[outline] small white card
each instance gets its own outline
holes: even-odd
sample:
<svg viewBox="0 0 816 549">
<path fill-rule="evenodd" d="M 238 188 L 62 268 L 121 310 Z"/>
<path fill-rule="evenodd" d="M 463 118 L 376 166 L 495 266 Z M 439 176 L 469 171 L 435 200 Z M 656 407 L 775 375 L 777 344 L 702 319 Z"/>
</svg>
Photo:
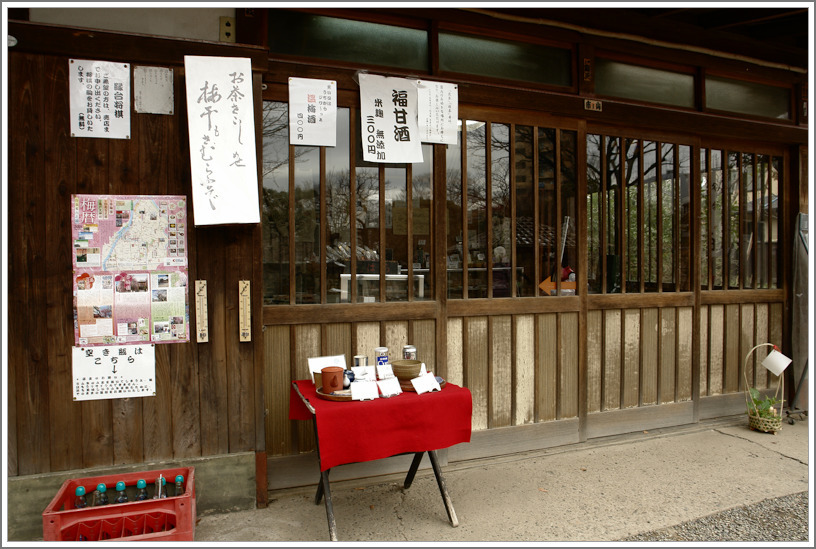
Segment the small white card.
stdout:
<svg viewBox="0 0 816 549">
<path fill-rule="evenodd" d="M 352 400 L 371 400 L 379 397 L 378 387 L 376 381 L 357 381 L 356 380 L 350 384 Z"/>
<path fill-rule="evenodd" d="M 401 394 L 402 390 L 400 386 L 398 378 L 394 377 L 389 378 L 381 380 L 377 382 L 377 384 L 381 392 L 383 397 L 386 397 Z"/>
<path fill-rule="evenodd" d="M 355 381 L 376 381 L 376 370 L 374 364 L 369 366 L 354 366 L 351 368 L 354 373 L 355 377 Z"/>
<path fill-rule="evenodd" d="M 430 372 L 412 379 L 411 382 L 415 390 L 418 394 L 431 391 L 440 391 L 441 389 L 440 385 L 433 374 Z"/>
<path fill-rule="evenodd" d="M 421 376 L 427 374 L 428 372 L 426 368 L 426 365 L 423 361 L 421 364 L 420 371 L 419 375 Z"/>
<path fill-rule="evenodd" d="M 380 364 L 376 366 L 377 370 L 378 379 L 382 380 L 387 379 L 394 377 L 393 371 L 392 367 L 390 363 Z"/>
</svg>

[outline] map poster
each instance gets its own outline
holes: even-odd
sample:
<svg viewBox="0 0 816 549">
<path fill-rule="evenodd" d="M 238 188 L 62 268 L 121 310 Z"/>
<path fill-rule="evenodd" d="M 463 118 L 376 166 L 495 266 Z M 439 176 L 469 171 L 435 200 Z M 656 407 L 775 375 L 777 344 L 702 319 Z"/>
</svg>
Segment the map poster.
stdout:
<svg viewBox="0 0 816 549">
<path fill-rule="evenodd" d="M 152 396 L 156 395 L 155 364 L 155 347 L 151 344 L 136 345 L 81 347 L 72 347 L 73 400 L 77 401 Z"/>
<path fill-rule="evenodd" d="M 182 342 L 189 340 L 188 277 L 187 270 L 187 213 L 185 196 L 103 195 L 73 195 L 71 203 L 74 316 L 75 344 L 81 346 Z"/>
</svg>

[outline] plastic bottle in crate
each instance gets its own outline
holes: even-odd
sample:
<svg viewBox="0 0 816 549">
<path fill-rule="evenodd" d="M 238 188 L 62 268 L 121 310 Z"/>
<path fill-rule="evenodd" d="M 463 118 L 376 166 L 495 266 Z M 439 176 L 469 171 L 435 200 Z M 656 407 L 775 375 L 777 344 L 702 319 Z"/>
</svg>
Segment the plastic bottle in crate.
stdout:
<svg viewBox="0 0 816 549">
<path fill-rule="evenodd" d="M 175 491 L 174 496 L 179 496 L 184 494 L 184 487 L 183 485 L 184 479 L 183 475 L 178 474 L 175 478 Z"/>
<path fill-rule="evenodd" d="M 166 490 L 165 486 L 166 482 L 166 478 L 161 475 L 155 480 L 155 491 L 153 499 L 157 499 L 166 498 Z"/>
<path fill-rule="evenodd" d="M 75 491 L 75 495 L 74 508 L 83 508 L 87 507 L 87 503 L 86 492 L 84 486 L 78 486 Z"/>
<path fill-rule="evenodd" d="M 128 502 L 128 497 L 126 491 L 126 486 L 124 481 L 120 481 L 116 483 L 117 496 L 114 501 L 116 503 L 124 503 Z"/>
<path fill-rule="evenodd" d="M 92 505 L 95 506 L 107 505 L 109 502 L 108 497 L 106 491 L 107 489 L 105 483 L 99 483 L 96 489 L 93 494 L 93 500 Z"/>
<path fill-rule="evenodd" d="M 137 482 L 137 493 L 135 499 L 137 501 L 141 501 L 149 499 L 149 497 L 146 486 L 146 481 L 143 479 L 139 479 Z"/>
</svg>

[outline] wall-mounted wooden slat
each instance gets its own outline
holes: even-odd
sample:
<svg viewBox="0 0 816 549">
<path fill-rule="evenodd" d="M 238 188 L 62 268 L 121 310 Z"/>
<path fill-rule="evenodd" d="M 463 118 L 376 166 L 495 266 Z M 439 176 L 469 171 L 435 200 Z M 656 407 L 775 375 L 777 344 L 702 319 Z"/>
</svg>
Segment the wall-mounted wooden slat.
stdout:
<svg viewBox="0 0 816 549">
<path fill-rule="evenodd" d="M 459 386 L 464 386 L 465 380 L 464 374 L 463 353 L 464 346 L 463 339 L 463 318 L 449 318 L 447 321 L 447 345 L 446 358 L 447 380 Z"/>
<path fill-rule="evenodd" d="M 603 377 L 602 372 L 603 350 L 603 311 L 587 311 L 587 355 L 586 359 L 587 367 L 587 413 L 601 412 L 602 408 L 602 397 Z"/>
<path fill-rule="evenodd" d="M 323 353 L 328 356 L 335 355 L 344 355 L 346 359 L 346 367 L 353 366 L 352 339 L 351 335 L 353 326 L 349 323 L 333 323 L 324 325 L 325 331 L 325 336 L 323 343 L 325 346 Z"/>
<path fill-rule="evenodd" d="M 640 401 L 642 405 L 650 405 L 658 403 L 658 394 L 659 348 L 658 344 L 659 338 L 659 310 L 655 308 L 642 309 L 641 317 L 640 332 L 641 339 L 640 343 L 641 357 Z"/>
<path fill-rule="evenodd" d="M 267 414 L 265 423 L 266 437 L 266 450 L 269 455 L 286 455 L 294 452 L 292 437 L 293 422 L 288 419 L 292 367 L 291 369 L 290 326 L 267 326 L 264 331 L 264 355 L 267 366 L 265 370 L 264 383 L 264 389 Z"/>
<path fill-rule="evenodd" d="M 45 198 L 48 210 L 45 216 L 46 229 L 46 256 L 50 259 L 46 264 L 46 311 L 49 395 L 50 467 L 55 471 L 82 468 L 82 453 L 75 451 L 76 441 L 81 439 L 82 426 L 81 405 L 73 400 L 71 387 L 73 383 L 71 346 L 75 343 L 72 316 L 72 245 L 71 240 L 70 197 L 76 190 L 75 166 L 76 152 L 74 140 L 70 137 L 69 98 L 67 93 L 68 63 L 63 59 L 48 56 L 44 61 L 45 72 L 49 77 L 45 86 L 44 119 L 51 122 L 45 129 L 45 154 L 49 161 L 45 163 L 45 181 L 50 182 L 45 187 Z M 141 453 L 141 438 L 137 435 L 137 439 Z M 10 397 L 14 391 L 7 391 Z"/>
<path fill-rule="evenodd" d="M 672 308 L 669 308 L 660 310 L 660 347 L 659 390 L 658 395 L 659 399 L 659 403 L 667 403 L 675 401 L 676 374 L 676 332 L 677 328 L 676 321 L 676 309 Z"/>
<path fill-rule="evenodd" d="M 699 354 L 700 372 L 699 391 L 701 397 L 709 396 L 709 353 L 710 349 L 709 340 L 709 307 L 705 306 L 701 306 L 699 310 Z"/>
<path fill-rule="evenodd" d="M 548 421 L 557 419 L 558 359 L 557 322 L 557 314 L 549 313 L 537 316 L 537 335 L 538 339 L 537 356 L 537 375 L 536 379 L 537 391 L 537 421 Z"/>
<path fill-rule="evenodd" d="M 488 362 L 489 376 L 489 388 L 490 394 L 488 423 L 491 428 L 510 426 L 512 421 L 513 366 L 514 368 L 512 341 L 512 317 L 508 316 L 488 317 L 490 340 L 490 354 Z"/>
<path fill-rule="evenodd" d="M 637 406 L 639 402 L 640 372 L 640 337 L 640 311 L 636 309 L 628 309 L 623 312 L 623 330 L 624 336 L 623 355 L 621 407 L 625 408 Z"/>
<path fill-rule="evenodd" d="M 380 335 L 380 324 L 377 322 L 359 322 L 354 324 L 354 328 L 356 343 L 356 347 L 354 355 L 366 355 L 368 365 L 376 365 L 375 354 L 375 348 L 382 345 Z M 348 365 L 353 367 L 353 355 Z"/>
<path fill-rule="evenodd" d="M 563 313 L 559 315 L 561 341 L 560 346 L 560 381 L 559 386 L 560 414 L 559 419 L 576 417 L 578 413 L 578 319 L 578 313 Z"/>
<path fill-rule="evenodd" d="M 756 304 L 755 335 L 755 340 L 759 343 L 771 342 L 770 335 L 770 318 L 769 313 L 770 307 L 767 303 Z M 767 370 L 760 364 L 755 367 L 754 376 L 754 386 L 759 389 L 767 388 Z"/>
<path fill-rule="evenodd" d="M 603 411 L 612 410 L 620 408 L 621 357 L 621 310 L 606 310 L 603 315 L 604 323 L 603 331 L 604 335 L 603 376 Z"/>
<path fill-rule="evenodd" d="M 723 391 L 726 393 L 732 393 L 739 390 L 740 360 L 740 349 L 739 340 L 740 328 L 739 324 L 740 320 L 740 305 L 734 304 L 725 306 L 725 317 L 724 321 L 725 337 L 725 353 Z"/>
<path fill-rule="evenodd" d="M 408 344 L 408 321 L 389 321 L 383 323 L 383 329 L 384 333 L 383 342 L 383 346 L 388 347 L 389 358 L 391 361 L 402 358 L 403 346 Z"/>
<path fill-rule="evenodd" d="M 757 359 L 757 351 L 750 357 L 746 368 L 745 360 L 750 350 L 755 344 L 755 325 L 754 304 L 742 304 L 740 311 L 740 349 L 739 353 L 740 359 L 739 391 L 745 391 L 750 387 L 754 386 L 755 372 L 756 368 L 760 363 Z M 748 387 L 744 387 L 747 379 Z"/>
<path fill-rule="evenodd" d="M 683 401 L 691 400 L 692 396 L 692 366 L 693 312 L 693 308 L 687 307 L 678 308 L 677 353 L 676 396 L 678 402 Z"/>
<path fill-rule="evenodd" d="M 290 365 L 290 380 L 310 379 L 308 358 L 321 356 L 321 330 L 319 324 L 310 324 L 291 327 L 289 346 L 294 347 L 294 363 Z M 299 451 L 304 452 L 313 450 L 315 446 L 315 440 L 312 422 L 302 421 L 296 421 L 297 445 Z"/>
<path fill-rule="evenodd" d="M 783 325 L 783 305 L 779 303 L 770 304 L 769 311 L 769 336 L 768 341 L 774 344 L 781 349 L 783 349 L 782 327 Z M 772 374 L 766 368 L 767 383 L 766 387 L 776 387 L 777 381 L 777 377 Z"/>
<path fill-rule="evenodd" d="M 531 315 L 520 315 L 513 318 L 514 328 L 514 371 L 513 390 L 514 394 L 513 421 L 514 426 L 535 422 L 535 317 Z"/>
<path fill-rule="evenodd" d="M 467 350 L 465 368 L 465 386 L 471 391 L 473 404 L 472 417 L 472 430 L 480 430 L 488 428 L 489 414 L 488 402 L 489 394 L 488 364 L 489 354 L 488 321 L 486 317 L 465 318 L 464 323 L 466 339 L 465 346 Z"/>
<path fill-rule="evenodd" d="M 410 330 L 413 334 L 412 340 L 408 342 L 416 347 L 418 360 L 425 362 L 427 370 L 433 372 L 437 375 L 444 376 L 438 369 L 436 361 L 435 345 L 436 335 L 436 324 L 435 320 L 416 320 L 411 322 Z"/>
<path fill-rule="evenodd" d="M 713 305 L 709 307 L 710 311 L 710 327 L 709 331 L 710 339 L 709 386 L 709 396 L 722 394 L 724 392 L 725 342 L 725 307 L 720 305 Z"/>
</svg>

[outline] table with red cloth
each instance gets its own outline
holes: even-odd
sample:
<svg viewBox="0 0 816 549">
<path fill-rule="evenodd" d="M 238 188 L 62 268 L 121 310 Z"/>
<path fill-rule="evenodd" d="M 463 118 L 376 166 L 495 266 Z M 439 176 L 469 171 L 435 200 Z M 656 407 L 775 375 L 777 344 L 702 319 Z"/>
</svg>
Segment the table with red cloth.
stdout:
<svg viewBox="0 0 816 549">
<path fill-rule="evenodd" d="M 339 465 L 376 460 L 402 454 L 414 453 L 414 457 L 404 484 L 405 489 L 410 486 L 423 455 L 427 452 L 452 525 L 458 524 L 439 466 L 436 451 L 471 440 L 472 397 L 468 389 L 447 382 L 441 390 L 419 394 L 407 391 L 393 397 L 361 401 L 336 401 L 319 398 L 312 380 L 296 380 L 291 385 L 289 419 L 314 420 L 321 476 L 315 500 L 318 505 L 324 494 L 331 539 L 336 541 L 336 532 L 329 489 L 328 476 L 331 469 Z M 367 429 L 349 429 L 364 416 L 371 426 Z"/>
</svg>

